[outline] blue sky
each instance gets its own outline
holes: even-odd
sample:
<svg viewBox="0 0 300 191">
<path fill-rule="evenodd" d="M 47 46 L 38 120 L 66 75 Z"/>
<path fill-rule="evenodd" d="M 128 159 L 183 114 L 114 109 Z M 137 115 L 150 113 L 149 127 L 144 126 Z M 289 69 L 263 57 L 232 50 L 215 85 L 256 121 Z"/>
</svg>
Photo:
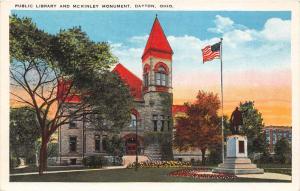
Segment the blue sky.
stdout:
<svg viewBox="0 0 300 191">
<path fill-rule="evenodd" d="M 134 72 L 140 76 L 140 58 L 153 22 L 156 13 L 159 19 L 175 53 L 174 56 L 174 67 L 183 70 L 187 70 L 186 66 L 191 69 L 197 69 L 199 61 L 199 54 L 204 45 L 217 42 L 220 37 L 224 37 L 224 56 L 223 60 L 228 62 L 224 70 L 242 70 L 248 67 L 248 62 L 253 59 L 254 51 L 267 48 L 270 52 L 269 57 L 273 54 L 275 49 L 281 57 L 281 59 L 286 58 L 283 53 L 289 54 L 290 50 L 290 34 L 286 34 L 290 23 L 290 12 L 278 12 L 270 11 L 266 12 L 228 11 L 41 11 L 20 10 L 11 12 L 21 16 L 31 17 L 38 27 L 50 33 L 55 34 L 61 29 L 66 29 L 75 26 L 81 26 L 91 39 L 95 41 L 106 41 L 112 44 L 113 51 L 119 58 L 120 62 L 126 65 Z M 255 59 L 251 61 L 256 68 L 263 70 L 267 68 L 289 68 L 289 65 L 284 61 L 271 62 L 268 56 L 263 55 L 258 63 Z M 236 58 L 236 55 L 245 53 L 250 54 L 242 57 L 244 58 Z M 188 51 L 190 55 L 186 57 L 186 48 L 193 49 Z M 277 41 L 277 36 L 282 36 L 283 40 Z M 244 61 L 239 60 L 238 68 L 235 62 L 238 59 L 243 59 Z M 269 20 L 270 26 L 265 28 Z M 264 64 L 257 64 L 263 60 Z M 192 43 L 197 47 L 191 47 Z M 272 47 L 264 47 L 267 44 Z M 286 30 L 281 31 L 285 26 Z M 214 70 L 215 68 L 208 68 Z"/>
<path fill-rule="evenodd" d="M 93 41 L 106 41 L 111 44 L 112 50 L 122 64 L 138 76 L 142 77 L 141 56 L 144 48 L 156 14 L 157 14 L 166 35 L 174 52 L 173 59 L 173 83 L 174 103 L 178 104 L 193 100 L 198 90 L 211 91 L 220 94 L 220 61 L 216 60 L 203 64 L 201 51 L 206 45 L 218 42 L 220 37 L 223 37 L 224 98 L 225 112 L 230 113 L 241 100 L 253 100 L 262 112 L 268 124 L 290 124 L 291 120 L 291 19 L 291 12 L 281 12 L 267 11 L 261 12 L 239 11 L 35 11 L 19 11 L 11 11 L 21 17 L 25 16 L 31 17 L 38 27 L 52 34 L 58 33 L 60 29 L 65 29 L 80 25 Z M 281 111 L 280 115 L 274 115 L 274 111 Z"/>
<path fill-rule="evenodd" d="M 147 35 L 151 28 L 156 13 L 158 16 L 166 34 L 176 36 L 189 35 L 197 37 L 201 39 L 210 38 L 218 36 L 206 30 L 209 28 L 214 27 L 214 20 L 216 15 L 220 15 L 231 18 L 234 22 L 243 24 L 245 26 L 258 30 L 262 29 L 266 20 L 275 17 L 283 19 L 290 19 L 290 12 L 275 12 L 271 11 L 267 12 L 250 12 L 208 11 L 188 11 L 178 11 L 174 12 L 166 11 L 35 11 L 11 11 L 22 17 L 25 16 L 31 17 L 38 26 L 48 32 L 53 34 L 59 32 L 60 29 L 64 29 L 76 26 L 81 26 L 87 33 L 92 40 L 100 41 L 123 42 L 132 36 L 140 36 Z M 184 27 L 178 27 L 178 24 L 182 25 Z"/>
</svg>

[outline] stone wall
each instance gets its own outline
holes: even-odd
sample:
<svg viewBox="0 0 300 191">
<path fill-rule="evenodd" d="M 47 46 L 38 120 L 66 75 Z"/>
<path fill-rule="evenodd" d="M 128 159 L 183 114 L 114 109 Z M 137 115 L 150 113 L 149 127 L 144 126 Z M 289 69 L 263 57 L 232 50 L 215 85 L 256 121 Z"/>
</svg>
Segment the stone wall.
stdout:
<svg viewBox="0 0 300 191">
<path fill-rule="evenodd" d="M 76 163 L 81 164 L 82 157 L 91 155 L 106 154 L 102 147 L 102 140 L 104 136 L 110 136 L 109 133 L 103 131 L 95 130 L 94 125 L 80 119 L 75 121 L 76 127 L 71 129 L 68 124 L 63 125 L 60 129 L 60 157 L 61 155 L 60 162 L 63 163 L 70 163 L 70 159 L 76 159 Z M 144 95 L 144 102 L 135 102 L 134 109 L 136 109 L 140 116 L 138 124 L 138 135 L 143 138 L 146 132 L 154 132 L 153 115 L 160 116 L 164 114 L 166 120 L 168 116 L 170 121 L 172 120 L 171 103 L 166 105 L 166 99 L 172 99 L 172 94 L 168 93 L 156 92 L 149 92 Z M 120 137 L 124 137 L 128 134 L 135 134 L 135 128 L 130 127 L 128 123 L 128 126 L 123 129 L 120 134 Z M 69 141 L 71 136 L 76 136 L 77 138 L 76 152 L 70 152 L 70 146 Z M 100 135 L 100 151 L 95 151 L 95 135 Z M 168 132 L 167 125 L 167 121 L 165 120 L 164 128 L 164 132 Z M 169 131 L 172 132 L 173 127 L 171 122 Z M 160 132 L 160 126 L 158 125 L 157 131 Z M 83 125 L 86 127 L 83 133 Z M 142 147 L 144 146 L 142 142 Z"/>
</svg>

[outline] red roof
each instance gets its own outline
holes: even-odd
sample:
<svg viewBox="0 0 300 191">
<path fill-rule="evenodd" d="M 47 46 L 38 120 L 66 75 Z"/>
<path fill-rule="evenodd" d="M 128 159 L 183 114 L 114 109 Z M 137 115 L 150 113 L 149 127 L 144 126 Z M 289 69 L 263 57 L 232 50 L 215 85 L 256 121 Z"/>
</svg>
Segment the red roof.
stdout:
<svg viewBox="0 0 300 191">
<path fill-rule="evenodd" d="M 124 82 L 126 84 L 129 86 L 131 94 L 134 98 L 135 100 L 139 101 L 143 99 L 142 94 L 142 80 L 136 76 L 136 75 L 131 72 L 121 64 L 119 63 L 113 70 L 113 72 L 116 72 Z"/>
<path fill-rule="evenodd" d="M 178 113 L 186 113 L 187 111 L 187 106 L 185 105 L 172 105 L 172 114 L 173 116 L 177 114 Z"/>
<path fill-rule="evenodd" d="M 171 55 L 173 54 L 173 51 L 165 35 L 163 30 L 157 17 L 156 17 L 152 27 L 151 32 L 148 39 L 146 46 L 144 50 L 142 58 L 145 59 L 147 53 L 152 50 L 164 53 L 168 53 L 166 54 Z"/>
<path fill-rule="evenodd" d="M 57 93 L 57 97 L 59 101 L 63 101 L 61 100 L 65 99 L 64 102 L 69 103 L 79 103 L 81 100 L 80 95 L 69 90 L 71 84 L 71 80 L 61 79 L 58 81 Z"/>
</svg>

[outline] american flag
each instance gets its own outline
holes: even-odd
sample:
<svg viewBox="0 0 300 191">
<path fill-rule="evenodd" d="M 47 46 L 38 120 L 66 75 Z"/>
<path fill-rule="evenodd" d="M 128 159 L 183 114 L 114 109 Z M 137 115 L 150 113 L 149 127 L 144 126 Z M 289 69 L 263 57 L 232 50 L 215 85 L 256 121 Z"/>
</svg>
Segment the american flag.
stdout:
<svg viewBox="0 0 300 191">
<path fill-rule="evenodd" d="M 203 61 L 204 64 L 205 62 L 213 60 L 213 59 L 220 58 L 220 52 L 221 42 L 217 43 L 213 45 L 209 45 L 202 49 Z"/>
</svg>

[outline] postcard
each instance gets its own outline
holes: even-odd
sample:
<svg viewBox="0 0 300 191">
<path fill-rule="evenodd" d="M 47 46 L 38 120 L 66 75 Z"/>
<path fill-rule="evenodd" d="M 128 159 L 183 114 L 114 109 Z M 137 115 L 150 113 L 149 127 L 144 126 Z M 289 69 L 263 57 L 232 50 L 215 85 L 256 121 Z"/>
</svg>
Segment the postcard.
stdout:
<svg viewBox="0 0 300 191">
<path fill-rule="evenodd" d="M 1 8 L 1 163 L 1 190 L 37 190 L 41 189 L 78 190 L 141 190 L 184 190 L 253 190 L 252 184 L 258 190 L 299 190 L 299 131 L 300 65 L 299 61 L 300 27 L 299 1 L 195 1 L 181 2 L 176 0 L 168 1 L 100 1 L 1 1 Z"/>
</svg>

